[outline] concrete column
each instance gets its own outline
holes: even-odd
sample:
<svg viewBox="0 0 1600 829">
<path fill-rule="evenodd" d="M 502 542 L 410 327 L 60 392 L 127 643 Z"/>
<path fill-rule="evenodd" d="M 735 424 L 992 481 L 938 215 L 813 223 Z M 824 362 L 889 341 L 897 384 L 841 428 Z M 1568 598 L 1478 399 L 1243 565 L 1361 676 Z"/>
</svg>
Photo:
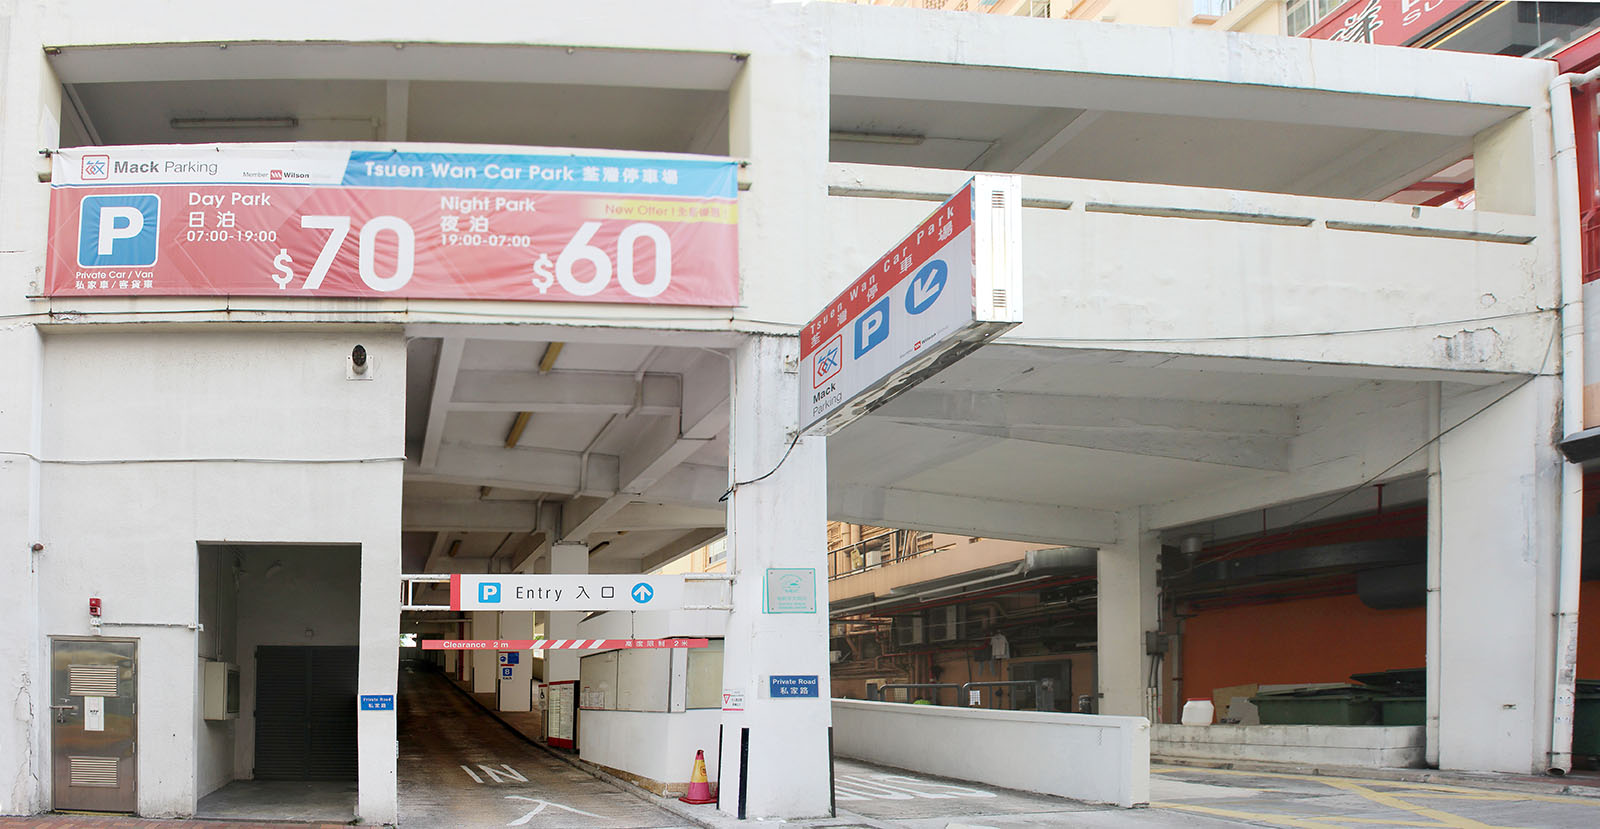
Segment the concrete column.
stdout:
<svg viewBox="0 0 1600 829">
<path fill-rule="evenodd" d="M 1154 698 L 1148 691 L 1152 657 L 1146 654 L 1144 632 L 1156 630 L 1158 613 L 1156 569 L 1160 551 L 1159 535 L 1144 530 L 1137 509 L 1119 513 L 1116 545 L 1101 548 L 1097 557 L 1097 677 L 1099 701 L 1096 711 L 1103 714 L 1155 717 Z"/>
<path fill-rule="evenodd" d="M 399 637 L 399 619 L 395 599 L 400 593 L 401 554 L 399 511 L 394 509 L 392 537 L 380 543 L 364 543 L 361 548 L 361 578 L 360 661 L 358 684 L 361 693 L 398 696 L 398 669 L 396 653 Z M 363 712 L 358 716 L 358 815 L 364 823 L 395 823 L 398 818 L 398 752 L 397 711 Z M 401 471 L 395 467 L 389 491 L 371 490 L 371 498 L 391 498 L 396 505 L 401 500 Z"/>
<path fill-rule="evenodd" d="M 588 573 L 589 551 L 586 544 L 562 542 L 552 545 L 550 556 L 550 573 L 562 575 L 580 575 Z M 568 651 L 546 651 L 545 682 L 572 680 L 578 679 L 580 653 Z M 546 637 L 552 639 L 576 639 L 578 624 L 585 614 L 580 611 L 566 612 L 551 612 L 547 614 Z"/>
<path fill-rule="evenodd" d="M 719 800 L 721 811 L 737 815 L 743 788 L 748 818 L 808 818 L 830 814 L 828 741 L 831 722 L 829 682 L 826 568 L 826 462 L 824 438 L 810 437 L 800 441 L 783 461 L 795 416 L 796 375 L 784 371 L 785 360 L 796 357 L 798 342 L 792 338 L 754 337 L 737 354 L 731 453 L 735 480 L 750 480 L 777 470 L 763 481 L 737 487 L 731 498 L 728 540 L 729 571 L 734 574 L 733 609 L 728 619 L 723 670 L 724 687 L 745 692 L 745 711 L 723 715 Z M 764 585 L 767 568 L 811 568 L 817 576 L 817 613 L 766 614 Z M 816 698 L 771 697 L 769 678 L 774 675 L 816 676 L 820 691 Z M 748 735 L 748 766 L 740 766 L 741 749 Z"/>
<path fill-rule="evenodd" d="M 1438 604 L 1441 632 L 1437 654 L 1428 655 L 1438 664 L 1439 758 L 1440 768 L 1525 773 L 1544 771 L 1550 744 L 1550 715 L 1553 705 L 1553 623 L 1561 461 L 1551 439 L 1559 408 L 1559 378 L 1540 376 L 1473 417 L 1508 389 L 1504 384 L 1444 401 L 1443 422 L 1461 425 L 1441 439 L 1439 496 L 1429 508 L 1439 510 L 1442 526 Z"/>
<path fill-rule="evenodd" d="M 526 712 L 532 710 L 532 652 L 522 652 L 516 665 L 512 665 L 512 678 L 500 678 L 498 700 L 499 711 Z M 500 613 L 500 639 L 533 639 L 535 626 L 533 611 Z"/>
<path fill-rule="evenodd" d="M 497 651 L 471 651 L 470 655 L 471 687 L 474 693 L 495 693 L 498 685 Z M 471 611 L 468 615 L 471 632 L 471 639 L 479 640 L 500 638 L 499 627 L 499 613 L 490 611 Z"/>
<path fill-rule="evenodd" d="M 51 168 L 37 150 L 58 147 L 61 89 L 38 47 L 38 16 L 46 7 L 35 4 L 11 5 L 0 17 L 0 78 L 4 78 L 5 95 L 0 96 L 0 205 L 0 284 L 8 288 L 0 296 L 0 385 L 0 585 L 4 585 L 5 601 L 0 603 L 0 627 L 8 632 L 0 641 L 0 676 L 9 678 L 0 705 L 0 814 L 30 814 L 49 807 L 45 789 L 51 773 L 47 747 L 50 670 L 40 617 L 37 565 L 42 557 L 51 555 L 50 539 L 41 537 L 40 476 L 42 389 L 42 345 L 33 321 L 13 316 L 45 311 L 42 302 L 25 298 L 40 291 L 45 260 L 49 188 L 38 176 Z M 36 541 L 46 546 L 41 553 L 30 550 Z"/>
</svg>

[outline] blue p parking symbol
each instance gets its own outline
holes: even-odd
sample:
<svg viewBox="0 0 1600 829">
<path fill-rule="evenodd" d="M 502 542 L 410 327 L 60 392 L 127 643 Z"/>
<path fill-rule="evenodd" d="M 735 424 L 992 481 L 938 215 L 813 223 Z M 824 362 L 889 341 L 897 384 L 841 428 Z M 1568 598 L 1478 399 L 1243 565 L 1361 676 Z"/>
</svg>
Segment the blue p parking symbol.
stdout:
<svg viewBox="0 0 1600 829">
<path fill-rule="evenodd" d="M 500 603 L 501 599 L 501 587 L 500 583 L 488 582 L 479 584 L 479 603 Z"/>
<path fill-rule="evenodd" d="M 80 205 L 80 230 L 78 242 L 78 263 L 80 267 L 147 267 L 156 264 L 159 250 L 158 235 L 160 216 L 160 199 L 153 194 L 130 194 L 122 195 L 86 196 Z"/>
<path fill-rule="evenodd" d="M 854 356 L 859 359 L 869 351 L 888 337 L 889 315 L 889 299 L 885 298 L 869 309 L 855 321 Z"/>
</svg>

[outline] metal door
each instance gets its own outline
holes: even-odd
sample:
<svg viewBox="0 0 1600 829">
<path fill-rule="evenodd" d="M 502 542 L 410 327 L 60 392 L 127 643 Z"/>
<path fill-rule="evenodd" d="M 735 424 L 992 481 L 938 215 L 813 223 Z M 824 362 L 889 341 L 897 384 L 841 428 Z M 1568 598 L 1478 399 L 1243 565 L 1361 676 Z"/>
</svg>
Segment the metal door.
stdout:
<svg viewBox="0 0 1600 829">
<path fill-rule="evenodd" d="M 136 768 L 137 640 L 52 638 L 52 785 L 54 809 L 132 813 L 136 811 Z"/>
</svg>

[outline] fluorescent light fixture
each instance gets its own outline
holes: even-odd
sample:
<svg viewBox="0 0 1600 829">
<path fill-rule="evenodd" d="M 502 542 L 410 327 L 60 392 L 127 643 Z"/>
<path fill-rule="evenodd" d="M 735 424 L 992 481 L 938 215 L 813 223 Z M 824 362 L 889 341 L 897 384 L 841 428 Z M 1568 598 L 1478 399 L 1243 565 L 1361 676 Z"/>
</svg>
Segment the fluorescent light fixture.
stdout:
<svg viewBox="0 0 1600 829">
<path fill-rule="evenodd" d="M 879 133 L 873 132 L 851 131 L 842 131 L 836 130 L 830 132 L 830 140 L 859 143 L 867 143 L 901 145 L 920 145 L 926 140 L 926 136 L 914 134 Z"/>
<path fill-rule="evenodd" d="M 237 118 L 173 118 L 168 122 L 172 129 L 217 129 L 240 128 L 271 128 L 288 129 L 295 128 L 300 124 L 297 117 L 239 117 Z"/>
</svg>

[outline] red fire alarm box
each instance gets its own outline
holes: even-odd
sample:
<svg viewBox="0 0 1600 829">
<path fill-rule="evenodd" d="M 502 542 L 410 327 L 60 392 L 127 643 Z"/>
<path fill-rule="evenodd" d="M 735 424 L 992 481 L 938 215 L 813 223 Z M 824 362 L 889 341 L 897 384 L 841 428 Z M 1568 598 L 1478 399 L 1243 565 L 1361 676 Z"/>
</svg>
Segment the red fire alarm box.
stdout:
<svg viewBox="0 0 1600 829">
<path fill-rule="evenodd" d="M 102 606 L 101 599 L 97 597 L 91 597 L 89 600 L 89 612 L 92 617 L 101 617 L 102 613 Z"/>
</svg>

